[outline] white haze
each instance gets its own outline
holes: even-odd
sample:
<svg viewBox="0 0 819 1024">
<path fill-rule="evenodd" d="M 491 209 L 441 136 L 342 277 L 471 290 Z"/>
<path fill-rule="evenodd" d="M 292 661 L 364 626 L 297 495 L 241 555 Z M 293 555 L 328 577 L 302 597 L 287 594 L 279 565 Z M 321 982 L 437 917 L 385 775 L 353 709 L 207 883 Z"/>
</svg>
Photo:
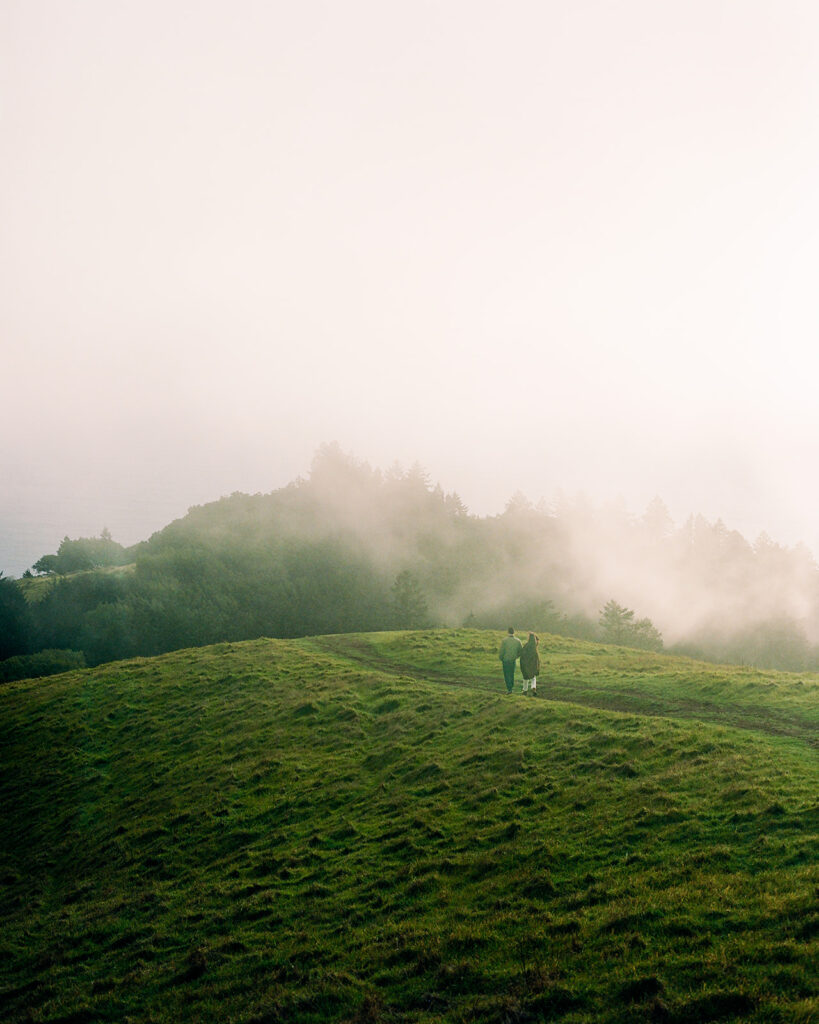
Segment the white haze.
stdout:
<svg viewBox="0 0 819 1024">
<path fill-rule="evenodd" d="M 189 507 L 233 491 L 269 491 L 306 472 L 316 447 L 329 439 L 378 466 L 417 461 L 479 515 L 500 512 L 513 491 L 552 501 L 560 491 L 622 502 L 637 516 L 660 494 L 679 526 L 691 512 L 720 519 L 752 541 L 763 529 L 777 541 L 819 549 L 816 263 L 819 252 L 819 8 L 812 2 L 742 0 L 521 2 L 177 2 L 173 0 L 9 0 L 0 11 L 0 370 L 0 569 L 17 574 L 66 535 L 93 536 L 106 527 L 126 545 L 146 537 Z M 615 567 L 636 586 L 633 565 Z"/>
<path fill-rule="evenodd" d="M 382 469 L 370 466 L 333 446 L 325 446 L 312 464 L 309 478 L 269 499 L 220 505 L 223 517 L 232 509 L 233 521 L 240 529 L 244 520 L 263 523 L 275 538 L 287 538 L 296 548 L 319 540 L 350 544 L 350 550 L 367 556 L 375 572 L 387 580 L 408 567 L 421 585 L 435 623 L 459 627 L 474 614 L 481 624 L 503 625 L 510 614 L 520 629 L 548 630 L 555 625 L 554 616 L 584 616 L 593 625 L 611 598 L 653 621 L 668 645 L 688 644 L 713 656 L 731 650 L 731 657 L 754 657 L 747 647 L 750 640 L 758 649 L 778 636 L 780 658 L 787 643 L 819 645 L 819 573 L 810 552 L 802 544 L 786 550 L 763 535 L 753 545 L 718 521 L 712 524 L 698 515 L 676 528 L 664 503 L 654 499 L 643 517 L 633 517 L 621 503 L 596 504 L 586 499 L 562 495 L 554 503 L 533 505 L 521 494 L 514 495 L 501 516 L 476 518 L 454 513 L 454 496 L 426 483 L 419 467 Z M 311 499 L 294 513 L 288 504 L 304 489 Z M 551 601 L 552 616 L 543 606 Z"/>
</svg>

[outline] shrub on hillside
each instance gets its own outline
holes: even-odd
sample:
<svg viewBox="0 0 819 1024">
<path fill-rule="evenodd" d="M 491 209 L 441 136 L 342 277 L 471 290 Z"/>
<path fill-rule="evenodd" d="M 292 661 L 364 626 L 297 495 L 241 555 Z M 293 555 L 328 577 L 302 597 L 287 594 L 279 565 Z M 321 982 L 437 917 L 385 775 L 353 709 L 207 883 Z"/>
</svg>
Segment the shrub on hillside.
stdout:
<svg viewBox="0 0 819 1024">
<path fill-rule="evenodd" d="M 43 677 L 63 672 L 86 667 L 85 655 L 81 651 L 50 649 L 29 655 L 15 656 L 0 662 L 0 682 L 8 682 L 20 679 Z"/>
</svg>

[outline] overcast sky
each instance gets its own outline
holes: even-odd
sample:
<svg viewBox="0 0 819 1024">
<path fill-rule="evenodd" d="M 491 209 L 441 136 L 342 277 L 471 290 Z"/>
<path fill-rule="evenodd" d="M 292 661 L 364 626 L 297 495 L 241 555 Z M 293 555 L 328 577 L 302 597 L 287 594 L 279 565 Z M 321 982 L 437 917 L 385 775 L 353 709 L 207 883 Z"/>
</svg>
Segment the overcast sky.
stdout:
<svg viewBox="0 0 819 1024">
<path fill-rule="evenodd" d="M 329 440 L 376 466 L 417 461 L 478 514 L 498 513 L 518 488 L 534 500 L 582 490 L 600 501 L 621 497 L 636 515 L 658 494 L 679 524 L 692 512 L 723 520 L 753 540 L 762 529 L 784 544 L 803 540 L 819 554 L 819 303 L 819 6 L 812 0 L 410 0 L 230 0 L 0 0 L 0 383 L 0 569 L 17 574 L 66 535 L 90 536 L 106 527 L 124 544 L 143 539 L 193 505 L 236 491 L 270 491 L 307 472 L 316 447 Z"/>
</svg>

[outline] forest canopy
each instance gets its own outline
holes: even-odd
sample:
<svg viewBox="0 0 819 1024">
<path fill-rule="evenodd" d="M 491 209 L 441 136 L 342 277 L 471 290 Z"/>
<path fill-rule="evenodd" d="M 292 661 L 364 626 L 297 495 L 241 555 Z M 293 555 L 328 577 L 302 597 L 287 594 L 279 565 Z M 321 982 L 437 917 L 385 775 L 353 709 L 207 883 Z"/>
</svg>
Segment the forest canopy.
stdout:
<svg viewBox="0 0 819 1024">
<path fill-rule="evenodd" d="M 80 653 L 89 664 L 230 640 L 462 624 L 504 630 L 507 625 L 657 650 L 664 646 L 700 657 L 797 670 L 819 667 L 819 571 L 806 547 L 782 548 L 763 535 L 753 544 L 720 523 L 694 516 L 678 529 L 659 498 L 639 517 L 629 516 L 619 505 L 598 509 L 582 498 L 562 498 L 552 506 L 534 505 L 521 493 L 513 495 L 502 515 L 472 516 L 458 495 L 433 486 L 421 466 L 382 472 L 328 444 L 316 454 L 308 477 L 268 494 L 235 494 L 191 510 L 135 548 L 122 548 L 105 530 L 99 538 L 64 539 L 55 555 L 43 555 L 32 568 L 40 579 L 0 580 L 0 635 L 5 637 L 1 657 L 23 659 L 39 651 Z"/>
</svg>

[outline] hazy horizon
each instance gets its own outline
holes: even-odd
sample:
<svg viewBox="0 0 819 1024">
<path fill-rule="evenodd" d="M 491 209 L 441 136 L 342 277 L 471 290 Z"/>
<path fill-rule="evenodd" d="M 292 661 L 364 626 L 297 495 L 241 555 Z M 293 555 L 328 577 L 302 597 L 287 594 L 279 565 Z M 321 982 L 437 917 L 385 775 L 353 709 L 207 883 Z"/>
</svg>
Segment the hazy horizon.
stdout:
<svg viewBox="0 0 819 1024">
<path fill-rule="evenodd" d="M 416 462 L 478 515 L 496 514 L 518 489 L 534 501 L 582 491 L 599 503 L 621 500 L 637 516 L 659 495 L 679 526 L 691 513 L 722 520 L 752 542 L 764 530 L 778 543 L 819 549 L 817 326 L 812 270 L 819 245 L 819 9 L 807 2 L 577 3 L 262 3 L 52 2 L 4 4 L 0 51 L 0 122 L 2 126 L 0 284 L 4 382 L 0 416 L 0 571 L 17 575 L 68 536 L 92 536 L 107 527 L 122 544 L 135 543 L 197 505 L 233 492 L 270 492 L 307 473 L 318 446 L 331 441 L 376 468 Z"/>
</svg>

